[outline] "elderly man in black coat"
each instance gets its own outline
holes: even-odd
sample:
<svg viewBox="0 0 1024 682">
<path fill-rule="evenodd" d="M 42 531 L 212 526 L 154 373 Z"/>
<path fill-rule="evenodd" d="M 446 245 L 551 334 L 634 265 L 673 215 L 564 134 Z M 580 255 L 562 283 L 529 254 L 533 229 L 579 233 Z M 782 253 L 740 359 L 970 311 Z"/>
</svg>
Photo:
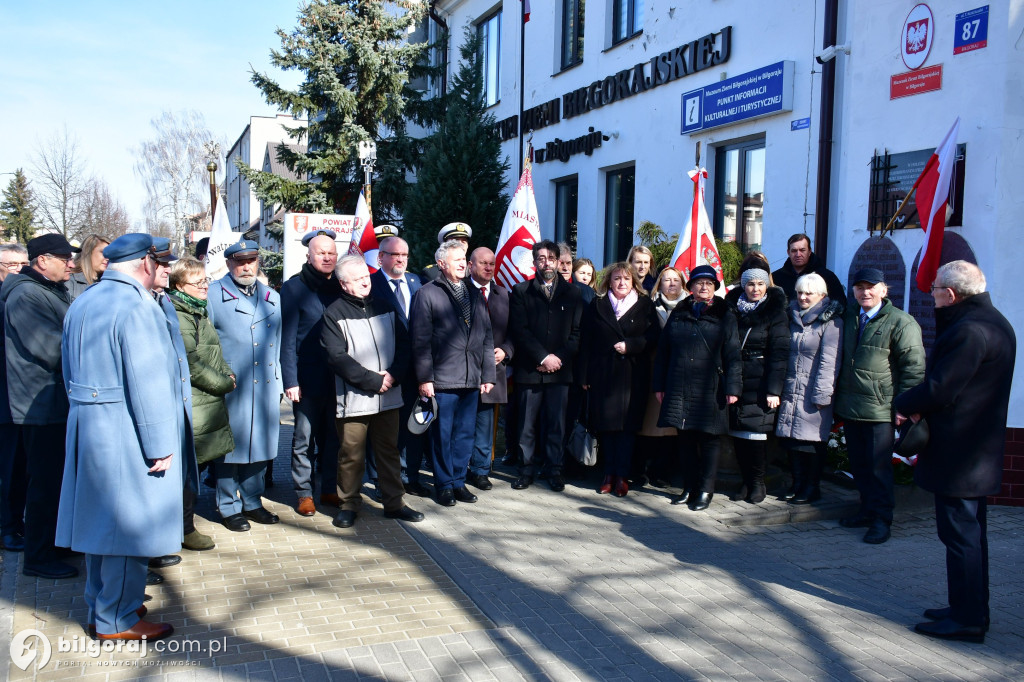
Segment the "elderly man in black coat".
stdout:
<svg viewBox="0 0 1024 682">
<path fill-rule="evenodd" d="M 917 632 L 937 638 L 982 642 L 989 623 L 989 607 L 986 496 L 1000 492 L 1008 405 L 1015 362 L 1016 340 L 1011 325 L 992 305 L 981 269 L 965 261 L 954 261 L 941 267 L 931 290 L 935 305 L 937 338 L 927 365 L 924 382 L 895 398 L 896 421 L 926 419 L 931 435 L 914 471 L 917 485 L 935 494 L 936 520 L 939 538 L 946 547 L 948 607 L 929 609 L 923 615 L 931 620 L 914 626 Z"/>
</svg>

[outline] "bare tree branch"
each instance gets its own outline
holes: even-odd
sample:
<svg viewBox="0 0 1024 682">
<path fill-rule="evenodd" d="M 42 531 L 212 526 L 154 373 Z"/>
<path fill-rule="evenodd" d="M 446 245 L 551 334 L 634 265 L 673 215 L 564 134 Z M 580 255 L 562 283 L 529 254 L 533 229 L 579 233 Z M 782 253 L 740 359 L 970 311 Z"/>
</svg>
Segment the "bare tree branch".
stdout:
<svg viewBox="0 0 1024 682">
<path fill-rule="evenodd" d="M 88 177 L 84 164 L 79 155 L 77 139 L 71 135 L 65 126 L 61 132 L 56 133 L 49 139 L 38 144 L 33 160 L 40 218 L 46 230 L 58 232 L 68 238 L 74 234 L 79 227 L 88 189 Z"/>
</svg>

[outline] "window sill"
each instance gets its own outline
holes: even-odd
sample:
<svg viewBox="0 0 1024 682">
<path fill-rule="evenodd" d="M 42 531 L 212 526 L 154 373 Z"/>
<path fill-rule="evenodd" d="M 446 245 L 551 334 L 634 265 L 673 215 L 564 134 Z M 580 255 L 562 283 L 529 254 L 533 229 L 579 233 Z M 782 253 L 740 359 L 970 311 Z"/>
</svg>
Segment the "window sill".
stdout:
<svg viewBox="0 0 1024 682">
<path fill-rule="evenodd" d="M 631 42 L 643 34 L 643 30 L 642 29 L 627 37 L 622 39 L 617 42 L 613 42 L 610 46 L 606 47 L 602 52 L 608 52 L 627 43 Z"/>
<path fill-rule="evenodd" d="M 570 65 L 565 66 L 551 75 L 555 77 L 572 70 L 583 65 L 583 59 Z"/>
</svg>

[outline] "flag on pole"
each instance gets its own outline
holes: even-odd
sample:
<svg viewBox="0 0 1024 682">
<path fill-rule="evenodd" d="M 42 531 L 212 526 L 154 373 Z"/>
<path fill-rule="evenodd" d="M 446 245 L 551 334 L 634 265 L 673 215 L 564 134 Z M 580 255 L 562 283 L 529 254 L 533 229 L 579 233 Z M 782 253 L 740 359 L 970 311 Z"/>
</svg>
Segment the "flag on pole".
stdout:
<svg viewBox="0 0 1024 682">
<path fill-rule="evenodd" d="M 925 241 L 922 251 L 916 281 L 918 289 L 927 293 L 935 279 L 939 265 L 947 215 L 947 209 L 952 171 L 955 164 L 957 140 L 960 118 L 958 117 L 939 146 L 929 159 L 916 183 L 918 187 L 916 204 L 922 228 L 925 232 Z"/>
<path fill-rule="evenodd" d="M 223 200 L 219 200 L 218 205 L 214 212 L 214 217 L 209 240 L 207 253 L 205 261 L 207 277 L 213 280 L 220 279 L 228 273 L 224 252 L 227 247 L 243 239 L 243 233 L 231 231 Z"/>
<path fill-rule="evenodd" d="M 530 0 L 521 0 L 523 4 L 523 24 L 529 22 L 530 18 L 531 9 L 530 4 Z"/>
<path fill-rule="evenodd" d="M 371 273 L 377 272 L 378 266 L 378 256 L 379 244 L 375 234 L 369 207 L 361 190 L 358 200 L 353 229 L 353 237 L 350 243 L 349 254 L 362 255 Z"/>
<path fill-rule="evenodd" d="M 672 266 L 682 273 L 684 282 L 689 279 L 689 273 L 699 265 L 710 265 L 716 270 L 719 282 L 723 280 L 723 271 L 705 205 L 705 182 L 708 174 L 705 168 L 697 167 L 687 174 L 695 184 L 691 209 L 688 215 L 686 224 L 678 239 L 671 261 Z"/>
<path fill-rule="evenodd" d="M 528 156 L 524 169 L 505 217 L 496 249 L 495 278 L 505 289 L 510 289 L 516 284 L 533 278 L 535 273 L 532 254 L 532 246 L 541 239 L 539 227 L 539 220 L 532 179 L 532 168 Z"/>
</svg>

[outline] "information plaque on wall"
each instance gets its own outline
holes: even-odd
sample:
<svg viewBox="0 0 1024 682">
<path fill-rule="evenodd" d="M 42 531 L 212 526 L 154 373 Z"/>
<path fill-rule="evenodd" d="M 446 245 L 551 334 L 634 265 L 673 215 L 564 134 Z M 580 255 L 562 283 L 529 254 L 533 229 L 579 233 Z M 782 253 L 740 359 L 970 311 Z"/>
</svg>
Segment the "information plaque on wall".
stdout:
<svg viewBox="0 0 1024 682">
<path fill-rule="evenodd" d="M 893 154 L 886 152 L 873 156 L 870 175 L 868 229 L 871 233 L 885 227 L 911 189 L 933 153 L 934 148 Z M 966 144 L 958 144 L 956 160 L 951 179 L 950 201 L 954 211 L 947 221 L 948 226 L 962 226 Z M 915 200 L 916 193 L 903 207 L 892 229 L 921 228 Z"/>
</svg>

